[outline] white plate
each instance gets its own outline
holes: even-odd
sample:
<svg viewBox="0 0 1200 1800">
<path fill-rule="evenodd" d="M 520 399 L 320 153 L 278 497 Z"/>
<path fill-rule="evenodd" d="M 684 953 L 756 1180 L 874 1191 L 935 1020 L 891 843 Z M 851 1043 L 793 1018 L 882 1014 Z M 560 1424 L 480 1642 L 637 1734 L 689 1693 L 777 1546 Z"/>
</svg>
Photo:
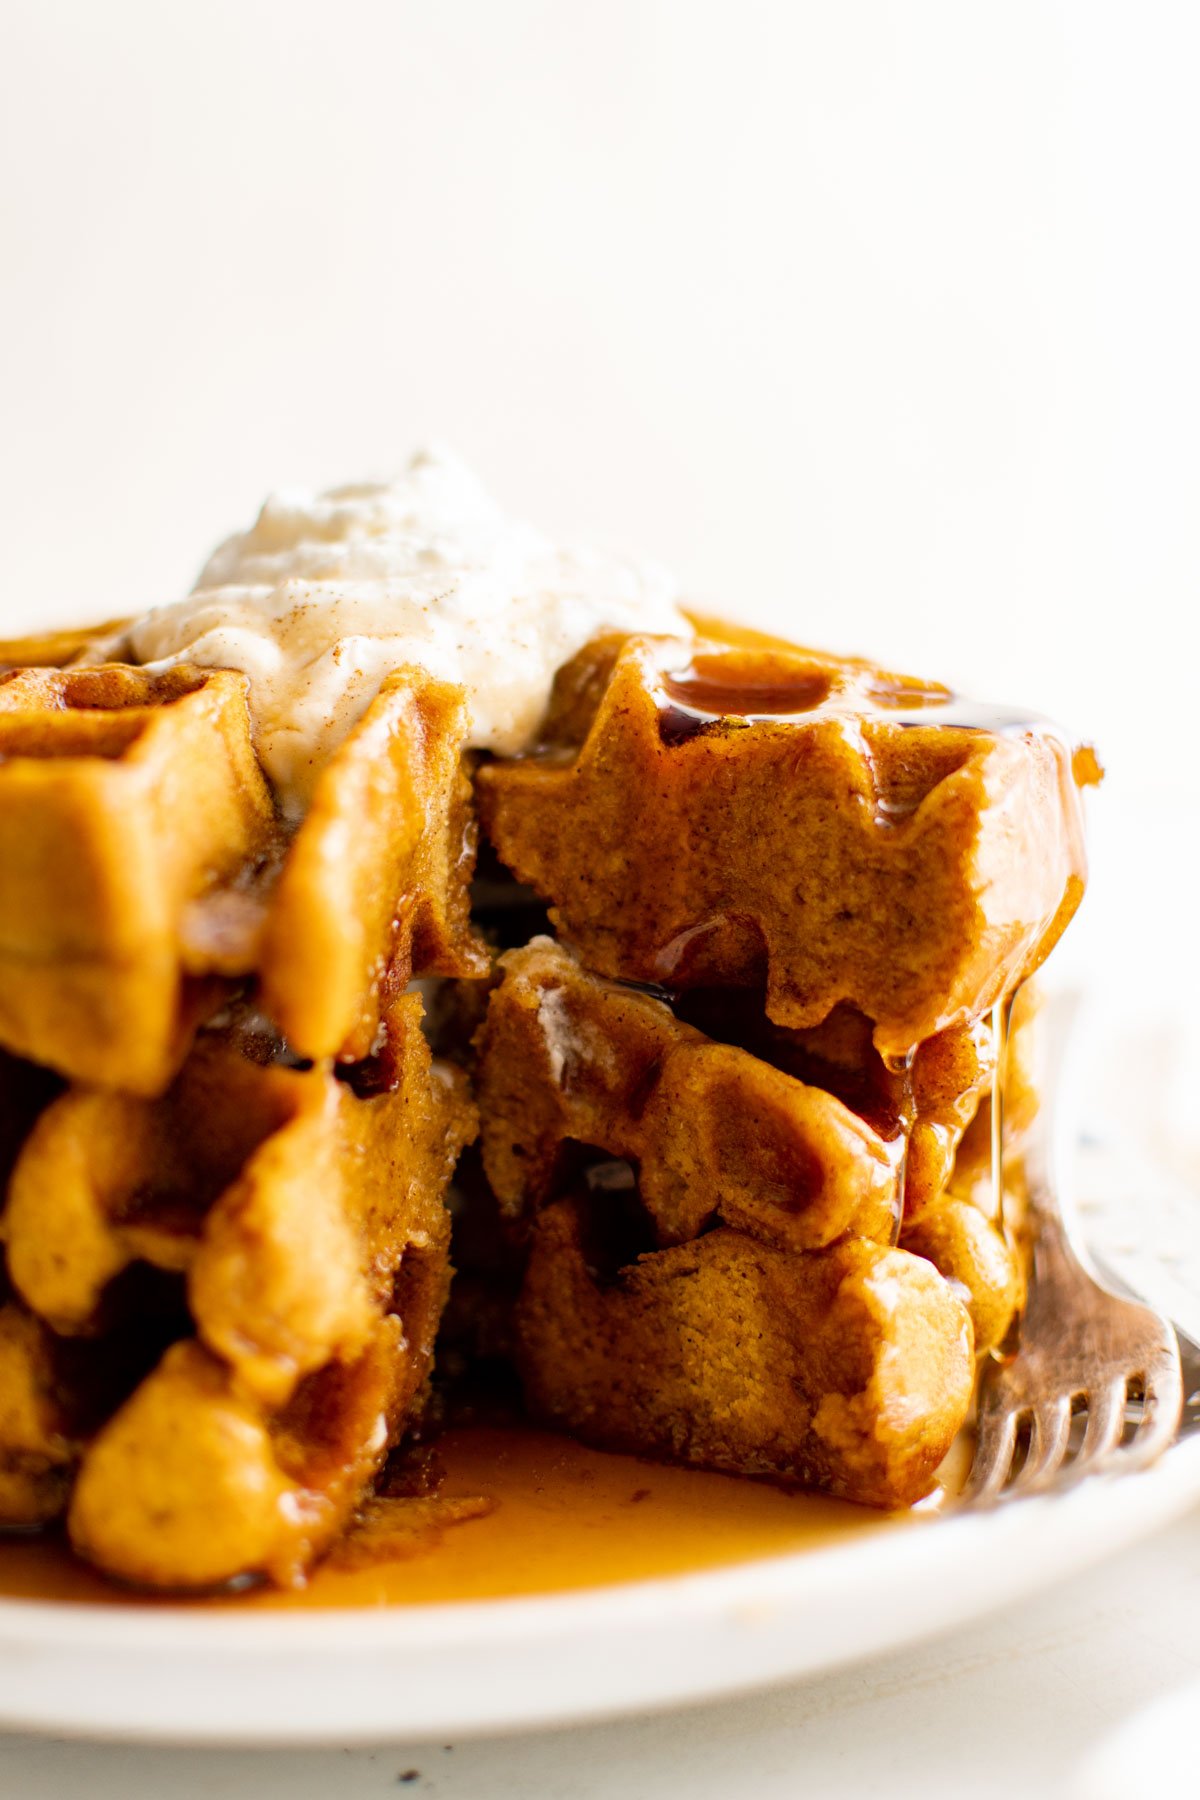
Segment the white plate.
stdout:
<svg viewBox="0 0 1200 1800">
<path fill-rule="evenodd" d="M 1087 1482 L 1058 1496 L 1030 1500 L 714 1572 L 546 1598 L 396 1609 L 238 1614 L 21 1601 L 0 1602 L 0 1725 L 107 1738 L 223 1744 L 309 1744 L 393 1739 L 422 1740 L 584 1720 L 704 1699 L 825 1670 L 917 1641 L 1025 1597 L 1159 1527 L 1200 1498 L 1200 1439 L 1192 1438 L 1145 1475 Z"/>
</svg>

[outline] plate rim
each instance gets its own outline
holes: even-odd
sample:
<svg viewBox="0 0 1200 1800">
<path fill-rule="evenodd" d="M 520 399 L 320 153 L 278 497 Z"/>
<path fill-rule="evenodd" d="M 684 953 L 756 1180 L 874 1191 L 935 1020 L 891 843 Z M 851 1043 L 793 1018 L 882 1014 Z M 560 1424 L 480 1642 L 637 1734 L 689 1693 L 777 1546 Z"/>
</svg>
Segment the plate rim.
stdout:
<svg viewBox="0 0 1200 1800">
<path fill-rule="evenodd" d="M 1200 1501 L 1200 1436 L 1175 1445 L 1157 1466 L 1135 1474 L 1091 1476 L 1073 1488 L 929 1518 L 913 1526 L 689 1573 L 543 1595 L 405 1606 L 244 1613 L 36 1599 L 0 1599 L 0 1729 L 107 1741 L 278 1747 L 477 1735 L 586 1722 L 701 1701 L 831 1672 L 982 1619 L 1119 1551 Z M 77 1683 L 102 1649 L 96 1692 L 116 1695 L 116 1710 L 101 1715 L 95 1693 L 86 1706 L 37 1687 L 56 1657 L 79 1663 Z M 893 1604 L 888 1617 L 838 1633 L 839 1616 L 882 1580 Z M 121 1701 L 123 1686 L 152 1670 L 159 1679 L 143 1705 Z M 245 1685 L 266 1683 L 261 1713 L 245 1711 Z M 681 1677 L 655 1664 L 655 1651 L 682 1657 Z M 605 1665 L 615 1634 L 637 1653 Z M 822 1651 L 804 1638 L 815 1626 L 833 1634 Z M 895 1604 L 918 1595 L 933 1602 L 910 1615 Z M 974 1578 L 952 1592 L 946 1576 L 968 1570 Z M 468 1672 L 456 1695 L 447 1685 L 459 1667 Z M 356 1676 L 366 1695 L 332 1677 Z M 203 1683 L 198 1704 L 185 1677 Z M 604 1681 L 588 1689 L 598 1661 Z M 1006 1548 L 1025 1558 L 1010 1568 Z"/>
</svg>

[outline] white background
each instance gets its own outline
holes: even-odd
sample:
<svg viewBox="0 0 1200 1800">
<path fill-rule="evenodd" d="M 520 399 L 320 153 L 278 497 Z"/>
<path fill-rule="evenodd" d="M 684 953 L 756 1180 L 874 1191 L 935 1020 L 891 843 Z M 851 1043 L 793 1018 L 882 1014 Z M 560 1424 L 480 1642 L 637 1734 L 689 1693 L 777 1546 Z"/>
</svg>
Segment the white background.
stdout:
<svg viewBox="0 0 1200 1800">
<path fill-rule="evenodd" d="M 1094 808 L 1094 892 L 1057 961 L 1102 1001 L 1101 1074 L 1114 1116 L 1136 1111 L 1165 1158 L 1186 1161 L 1200 1150 L 1195 749 L 1200 441 L 1200 261 L 1198 257 L 1200 10 L 1195 5 L 751 0 L 203 0 L 0 0 L 0 629 L 125 612 L 182 593 L 215 538 L 250 519 L 267 488 L 388 473 L 429 436 L 452 442 L 511 506 L 552 530 L 638 549 L 675 564 L 698 599 L 789 632 L 1054 712 L 1098 742 L 1111 776 Z"/>
</svg>

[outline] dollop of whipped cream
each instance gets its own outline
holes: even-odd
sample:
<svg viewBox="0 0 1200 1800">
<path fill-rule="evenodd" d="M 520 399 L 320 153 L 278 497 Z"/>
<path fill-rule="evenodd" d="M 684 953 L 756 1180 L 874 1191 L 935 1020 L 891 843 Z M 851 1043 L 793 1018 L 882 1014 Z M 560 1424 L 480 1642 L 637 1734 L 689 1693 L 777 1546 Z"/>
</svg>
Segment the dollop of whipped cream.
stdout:
<svg viewBox="0 0 1200 1800">
<path fill-rule="evenodd" d="M 555 673 L 594 636 L 608 628 L 691 638 L 693 629 L 678 609 L 676 585 L 663 569 L 599 553 L 562 547 L 505 513 L 459 460 L 443 450 L 425 450 L 392 482 L 344 486 L 319 495 L 291 491 L 270 497 L 252 528 L 228 539 L 213 554 L 188 598 L 151 611 L 130 625 L 126 641 L 133 658 L 152 667 L 183 663 L 243 671 L 250 679 L 250 707 L 258 754 L 286 812 L 302 812 L 316 776 L 395 670 L 414 665 L 466 689 L 471 719 L 465 745 L 511 755 L 531 746 L 546 708 Z"/>
</svg>

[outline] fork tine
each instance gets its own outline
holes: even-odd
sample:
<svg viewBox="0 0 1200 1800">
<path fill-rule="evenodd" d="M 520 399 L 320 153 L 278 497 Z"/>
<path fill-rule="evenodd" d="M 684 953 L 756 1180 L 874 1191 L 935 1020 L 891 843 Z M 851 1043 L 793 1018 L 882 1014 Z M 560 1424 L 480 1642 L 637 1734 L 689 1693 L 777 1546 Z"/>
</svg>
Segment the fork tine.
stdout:
<svg viewBox="0 0 1200 1800">
<path fill-rule="evenodd" d="M 965 1502 L 977 1504 L 994 1498 L 1004 1486 L 1012 1464 L 1016 1441 L 1018 1418 L 1017 1411 L 1007 1409 L 1001 1404 L 987 1405 L 986 1396 L 981 1402 L 975 1453 L 968 1479 L 960 1497 Z"/>
<path fill-rule="evenodd" d="M 1072 1475 L 1081 1475 L 1107 1457 L 1119 1444 L 1124 1427 L 1127 1396 L 1127 1377 L 1123 1374 L 1113 1378 L 1097 1392 L 1089 1392 L 1087 1398 L 1087 1422 L 1082 1445 L 1072 1467 Z"/>
<path fill-rule="evenodd" d="M 1034 1410 L 1029 1449 L 1025 1462 L 1012 1484 L 1013 1491 L 1027 1491 L 1057 1472 L 1065 1457 L 1070 1437 L 1072 1414 L 1072 1397 L 1064 1394 Z"/>
<path fill-rule="evenodd" d="M 1147 1370 L 1144 1380 L 1145 1394 L 1142 1419 L 1134 1438 L 1122 1456 L 1131 1469 L 1146 1466 L 1157 1458 L 1170 1444 L 1177 1430 L 1183 1402 L 1182 1374 L 1178 1358 L 1168 1353 L 1159 1357 Z"/>
</svg>

